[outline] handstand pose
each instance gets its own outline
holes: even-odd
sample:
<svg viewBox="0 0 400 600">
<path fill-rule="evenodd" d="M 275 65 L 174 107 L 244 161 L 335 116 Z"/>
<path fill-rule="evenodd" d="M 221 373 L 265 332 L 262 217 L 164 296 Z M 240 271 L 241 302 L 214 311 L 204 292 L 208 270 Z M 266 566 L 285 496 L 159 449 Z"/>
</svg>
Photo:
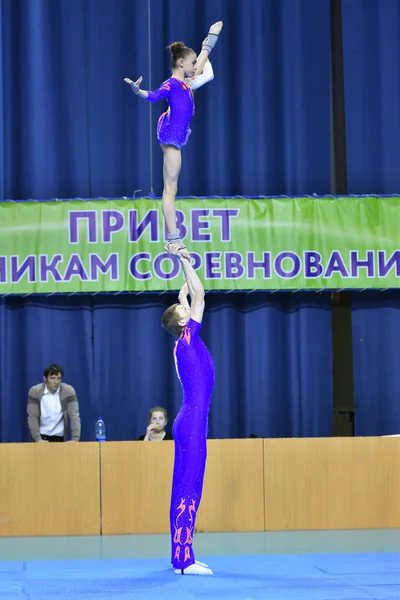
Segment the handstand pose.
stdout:
<svg viewBox="0 0 400 600">
<path fill-rule="evenodd" d="M 151 102 L 155 102 L 163 98 L 168 99 L 169 109 L 159 117 L 157 129 L 157 137 L 163 151 L 164 157 L 163 174 L 164 186 L 162 198 L 162 209 L 168 232 L 168 244 L 177 243 L 184 256 L 188 256 L 177 229 L 176 221 L 175 202 L 178 186 L 178 180 L 182 162 L 181 155 L 181 149 L 187 142 L 191 132 L 189 125 L 194 113 L 194 104 L 193 91 L 214 78 L 211 62 L 207 59 L 216 42 L 224 24 L 220 21 L 211 26 L 207 38 L 203 41 L 202 50 L 197 58 L 195 51 L 185 46 L 184 42 L 175 42 L 170 45 L 172 76 L 162 84 L 160 88 L 154 92 L 141 90 L 142 76 L 134 82 L 126 77 L 125 81 L 129 84 L 135 94 Z"/>
<path fill-rule="evenodd" d="M 212 571 L 206 565 L 195 560 L 192 545 L 198 508 L 201 500 L 207 453 L 208 417 L 214 383 L 214 367 L 211 354 L 199 335 L 205 306 L 204 289 L 199 278 L 188 260 L 184 258 L 179 250 L 179 243 L 170 244 L 169 251 L 179 256 L 187 283 L 182 288 L 179 295 L 179 303 L 171 306 L 163 314 L 162 325 L 168 332 L 179 338 L 175 345 L 174 353 L 176 369 L 183 391 L 182 405 L 173 425 L 173 432 L 175 452 L 170 511 L 170 524 L 172 551 L 172 564 L 177 574 L 212 575 Z M 186 299 L 189 293 L 191 301 L 191 307 Z"/>
</svg>

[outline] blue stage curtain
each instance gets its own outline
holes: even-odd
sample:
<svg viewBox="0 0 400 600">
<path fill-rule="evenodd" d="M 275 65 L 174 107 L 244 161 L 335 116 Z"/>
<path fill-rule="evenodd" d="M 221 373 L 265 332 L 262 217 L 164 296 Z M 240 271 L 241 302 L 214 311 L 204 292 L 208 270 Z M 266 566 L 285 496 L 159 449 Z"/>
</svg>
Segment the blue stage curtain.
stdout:
<svg viewBox="0 0 400 600">
<path fill-rule="evenodd" d="M 166 408 L 170 414 L 171 419 L 169 431 L 175 414 L 180 387 L 175 374 L 173 355 L 173 338 L 167 335 L 161 328 L 161 316 L 168 304 L 166 297 L 148 294 L 138 296 L 106 297 L 94 299 L 94 334 L 95 394 L 99 412 L 106 424 L 108 439 L 125 440 L 135 439 L 147 429 L 149 410 L 154 406 L 161 406 Z"/>
<path fill-rule="evenodd" d="M 299 293 L 295 294 L 279 293 L 275 294 L 263 293 L 244 294 L 237 297 L 218 295 L 208 297 L 208 311 L 204 329 L 204 339 L 213 351 L 216 373 L 216 384 L 211 414 L 210 434 L 214 437 L 246 437 L 251 433 L 261 437 L 324 437 L 332 435 L 332 362 L 331 307 L 330 294 Z"/>
<path fill-rule="evenodd" d="M 400 39 L 399 35 L 400 15 L 400 3 L 396 0 L 348 0 L 342 2 L 342 8 L 345 96 L 345 108 L 347 148 L 348 188 L 350 193 L 400 193 L 400 109 Z"/>
<path fill-rule="evenodd" d="M 196 111 L 189 143 L 183 152 L 183 168 L 179 189 L 179 195 L 238 195 L 330 193 L 329 0 L 202 0 L 139 0 L 0 0 L 0 132 L 4 141 L 0 148 L 0 198 L 19 199 L 132 196 L 136 189 L 143 196 L 150 191 L 152 156 L 155 195 L 162 193 L 162 154 L 156 139 L 157 118 L 165 108 L 164 101 L 152 106 L 134 95 L 122 78 L 144 76 L 143 88 L 157 88 L 170 74 L 166 44 L 181 39 L 198 51 L 211 23 L 222 18 L 226 24 L 212 58 L 216 79 L 196 93 Z M 151 115 L 152 125 L 151 146 L 149 136 Z"/>
<path fill-rule="evenodd" d="M 400 314 L 400 291 L 395 291 L 353 293 L 352 297 L 352 316 L 353 338 L 355 411 L 355 434 L 367 436 L 400 434 L 400 387 L 399 348 Z"/>
<path fill-rule="evenodd" d="M 26 298 L 3 298 L 0 302 L 0 348 L 1 370 L 0 393 L 0 440 L 21 442 L 29 439 L 26 423 L 26 401 L 28 388 L 41 380 L 44 366 L 57 361 L 65 368 L 65 380 L 76 388 L 81 408 L 83 440 L 94 440 L 94 421 L 100 416 L 105 420 L 108 440 L 133 440 L 146 431 L 148 410 L 155 405 L 165 406 L 170 414 L 170 426 L 180 407 L 182 390 L 176 376 L 173 355 L 174 339 L 160 328 L 160 319 L 165 308 L 176 300 L 171 294 L 119 296 Z M 331 307 L 329 294 L 285 293 L 223 294 L 211 293 L 206 295 L 207 305 L 202 336 L 213 354 L 216 372 L 216 383 L 210 416 L 210 438 L 248 437 L 250 433 L 264 437 L 330 436 L 332 420 L 332 390 Z"/>
</svg>

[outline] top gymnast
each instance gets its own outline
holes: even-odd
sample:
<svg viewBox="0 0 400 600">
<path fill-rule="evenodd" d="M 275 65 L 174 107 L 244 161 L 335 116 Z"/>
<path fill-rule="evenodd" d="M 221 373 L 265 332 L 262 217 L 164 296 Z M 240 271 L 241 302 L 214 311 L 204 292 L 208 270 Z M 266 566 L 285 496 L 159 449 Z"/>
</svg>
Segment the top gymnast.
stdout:
<svg viewBox="0 0 400 600">
<path fill-rule="evenodd" d="M 134 82 L 127 78 L 123 81 L 128 83 L 135 94 L 151 102 L 155 102 L 163 98 L 167 99 L 169 106 L 168 110 L 160 116 L 157 128 L 157 137 L 163 151 L 164 157 L 163 173 L 164 185 L 162 200 L 162 209 L 168 232 L 167 245 L 179 243 L 179 249 L 186 258 L 190 257 L 181 239 L 176 226 L 175 200 L 178 186 L 178 179 L 181 168 L 181 149 L 187 142 L 191 132 L 189 125 L 194 113 L 194 106 L 193 91 L 212 80 L 214 76 L 212 67 L 208 57 L 216 43 L 223 26 L 222 20 L 211 26 L 207 37 L 203 42 L 199 56 L 182 42 L 175 42 L 170 45 L 172 76 L 156 91 L 145 91 L 140 89 L 142 76 Z"/>
</svg>

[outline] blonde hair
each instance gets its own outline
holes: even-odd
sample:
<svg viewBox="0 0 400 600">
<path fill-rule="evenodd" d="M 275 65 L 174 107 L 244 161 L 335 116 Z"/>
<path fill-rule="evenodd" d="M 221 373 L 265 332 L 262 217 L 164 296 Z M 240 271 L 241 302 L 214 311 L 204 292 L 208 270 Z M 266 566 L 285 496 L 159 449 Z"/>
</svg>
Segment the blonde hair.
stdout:
<svg viewBox="0 0 400 600">
<path fill-rule="evenodd" d="M 180 315 L 176 312 L 176 308 L 180 305 L 177 302 L 166 309 L 162 317 L 161 322 L 162 327 L 169 333 L 176 337 L 180 337 L 185 326 L 186 325 L 180 325 L 179 322 L 181 319 Z"/>
</svg>

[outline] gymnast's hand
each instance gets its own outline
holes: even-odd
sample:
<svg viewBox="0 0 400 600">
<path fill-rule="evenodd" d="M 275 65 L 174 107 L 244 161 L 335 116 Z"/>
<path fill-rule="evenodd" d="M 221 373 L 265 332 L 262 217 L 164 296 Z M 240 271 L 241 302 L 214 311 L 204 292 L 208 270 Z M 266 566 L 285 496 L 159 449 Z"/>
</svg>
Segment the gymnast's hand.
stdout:
<svg viewBox="0 0 400 600">
<path fill-rule="evenodd" d="M 158 425 L 154 423 L 150 423 L 152 424 L 149 424 L 146 430 L 146 437 L 150 437 L 152 433 L 153 433 L 157 432 L 158 426 Z"/>
<path fill-rule="evenodd" d="M 134 82 L 130 79 L 129 78 L 125 78 L 124 81 L 129 84 L 132 90 L 135 94 L 139 94 L 141 90 L 140 89 L 140 85 L 143 79 L 142 75 L 138 80 Z"/>
<path fill-rule="evenodd" d="M 190 254 L 186 247 L 185 248 L 182 242 L 173 243 L 169 242 L 164 246 L 164 247 L 166 251 L 170 254 L 172 254 L 176 255 L 180 258 L 183 258 L 189 261 L 190 261 Z"/>
</svg>

